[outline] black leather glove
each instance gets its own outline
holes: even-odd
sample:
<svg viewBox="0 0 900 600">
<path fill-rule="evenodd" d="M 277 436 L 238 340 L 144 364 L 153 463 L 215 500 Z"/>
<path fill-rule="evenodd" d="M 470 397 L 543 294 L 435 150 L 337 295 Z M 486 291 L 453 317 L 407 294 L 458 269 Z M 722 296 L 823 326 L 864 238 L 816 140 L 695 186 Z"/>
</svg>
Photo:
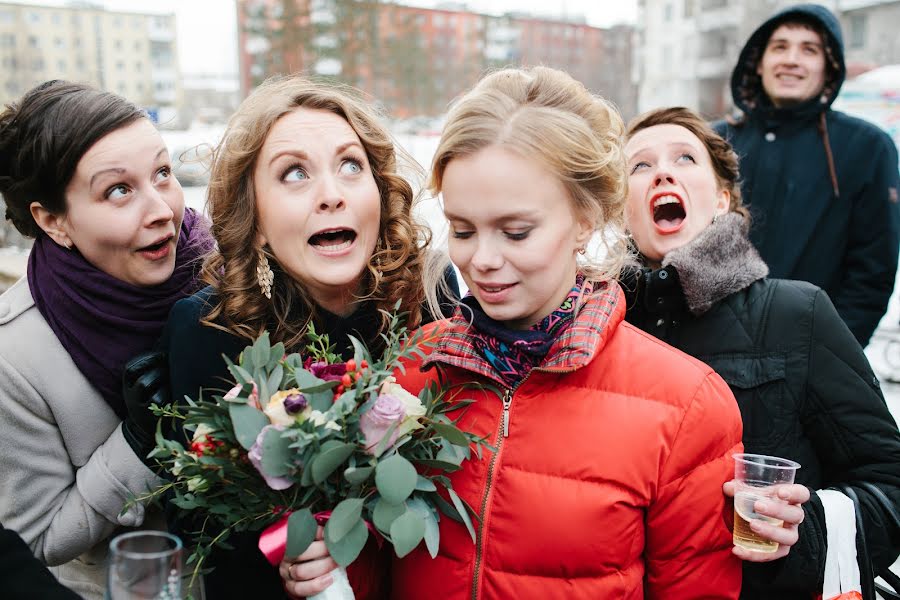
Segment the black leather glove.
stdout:
<svg viewBox="0 0 900 600">
<path fill-rule="evenodd" d="M 149 409 L 150 404 L 164 405 L 170 402 L 168 359 L 166 353 L 151 351 L 136 356 L 126 363 L 123 374 L 123 394 L 127 415 L 123 422 L 123 433 L 128 443 L 142 461 L 149 465 L 154 462 L 146 457 L 155 445 L 155 438 L 157 419 Z"/>
</svg>

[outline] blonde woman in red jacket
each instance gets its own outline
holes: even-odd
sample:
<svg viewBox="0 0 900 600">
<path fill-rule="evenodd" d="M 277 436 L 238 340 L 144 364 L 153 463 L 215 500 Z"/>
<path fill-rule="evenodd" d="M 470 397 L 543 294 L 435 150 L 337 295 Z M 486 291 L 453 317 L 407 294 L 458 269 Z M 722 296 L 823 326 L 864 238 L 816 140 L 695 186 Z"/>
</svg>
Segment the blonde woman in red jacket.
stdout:
<svg viewBox="0 0 900 600">
<path fill-rule="evenodd" d="M 741 583 L 740 562 L 733 554 L 727 521 L 732 509 L 720 490 L 733 474 L 732 454 L 741 450 L 741 418 L 729 388 L 710 368 L 624 323 L 625 301 L 615 279 L 624 257 L 625 168 L 621 142 L 624 126 L 614 109 L 563 72 L 545 68 L 500 71 L 486 77 L 451 109 L 433 164 L 432 188 L 441 193 L 451 232 L 449 251 L 471 292 L 452 318 L 429 327 L 437 342 L 419 369 L 409 368 L 402 383 L 411 391 L 438 377 L 449 383 L 479 383 L 479 389 L 460 392 L 476 401 L 461 413 L 460 427 L 486 437 L 497 450 L 467 461 L 452 477 L 454 489 L 477 514 L 474 543 L 463 525 L 446 517 L 440 520 L 440 554 L 433 560 L 423 546 L 392 565 L 392 596 L 397 599 L 500 600 L 512 598 L 657 599 L 738 598 Z M 333 563 L 319 546 L 282 571 L 289 592 L 310 595 L 326 586 Z M 604 264 L 588 261 L 586 245 L 599 231 L 606 247 Z"/>
</svg>

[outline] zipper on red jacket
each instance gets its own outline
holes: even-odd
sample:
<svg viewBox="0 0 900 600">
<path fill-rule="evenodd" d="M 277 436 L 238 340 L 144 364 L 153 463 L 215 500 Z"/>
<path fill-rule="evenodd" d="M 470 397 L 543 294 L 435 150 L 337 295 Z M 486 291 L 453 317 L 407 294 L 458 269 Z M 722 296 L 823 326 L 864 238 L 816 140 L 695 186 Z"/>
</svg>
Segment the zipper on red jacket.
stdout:
<svg viewBox="0 0 900 600">
<path fill-rule="evenodd" d="M 507 388 L 502 398 L 503 412 L 498 428 L 497 439 L 497 449 L 490 461 L 481 505 L 479 525 L 477 540 L 476 557 L 471 592 L 472 600 L 478 600 L 478 586 L 484 549 L 484 532 L 485 512 L 492 488 L 495 465 L 501 452 L 504 438 L 508 437 L 509 433 L 510 412 L 509 411 L 512 399 L 513 390 Z"/>
</svg>

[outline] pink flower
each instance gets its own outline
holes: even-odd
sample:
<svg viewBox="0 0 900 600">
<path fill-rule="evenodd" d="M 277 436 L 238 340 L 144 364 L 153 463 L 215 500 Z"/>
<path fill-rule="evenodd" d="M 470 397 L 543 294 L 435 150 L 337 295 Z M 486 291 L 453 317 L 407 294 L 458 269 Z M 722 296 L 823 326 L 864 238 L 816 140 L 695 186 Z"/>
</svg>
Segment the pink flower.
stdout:
<svg viewBox="0 0 900 600">
<path fill-rule="evenodd" d="M 366 450 L 372 453 L 385 436 L 392 425 L 397 425 L 383 448 L 388 448 L 396 441 L 400 434 L 399 425 L 406 416 L 406 407 L 402 400 L 391 394 L 380 394 L 370 409 L 360 417 L 360 428 L 365 438 L 365 444 Z"/>
<path fill-rule="evenodd" d="M 264 479 L 267 485 L 274 490 L 283 490 L 293 486 L 293 482 L 289 477 L 270 476 L 263 471 L 262 464 L 262 444 L 265 436 L 269 430 L 274 429 L 278 431 L 283 431 L 284 427 L 276 425 L 266 425 L 259 433 L 254 444 L 248 452 L 248 456 L 252 464 Z"/>
<path fill-rule="evenodd" d="M 251 406 L 257 409 L 261 408 L 258 395 L 258 389 L 256 384 L 254 381 L 252 390 L 247 403 Z M 224 401 L 231 401 L 237 399 L 242 393 L 242 385 L 236 385 L 223 396 Z"/>
<path fill-rule="evenodd" d="M 309 364 L 307 368 L 315 377 L 325 381 L 340 381 L 346 372 L 346 363 L 341 363 L 329 364 L 322 361 L 317 361 Z"/>
</svg>

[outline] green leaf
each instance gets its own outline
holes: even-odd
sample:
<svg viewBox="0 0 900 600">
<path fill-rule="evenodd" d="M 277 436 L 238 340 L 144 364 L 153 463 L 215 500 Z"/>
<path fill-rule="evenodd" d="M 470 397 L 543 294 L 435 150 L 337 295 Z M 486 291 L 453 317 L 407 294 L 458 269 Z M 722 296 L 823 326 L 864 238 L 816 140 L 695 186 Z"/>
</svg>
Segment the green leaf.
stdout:
<svg viewBox="0 0 900 600">
<path fill-rule="evenodd" d="M 229 403 L 228 407 L 229 415 L 233 424 L 235 437 L 244 449 L 249 450 L 255 442 L 257 437 L 262 429 L 270 423 L 269 420 L 263 412 L 247 404 L 235 403 Z"/>
<path fill-rule="evenodd" d="M 409 508 L 422 516 L 425 522 L 425 528 L 424 539 L 428 550 L 432 558 L 436 558 L 439 548 L 440 532 L 437 518 L 434 511 L 422 498 L 416 496 L 406 501 Z"/>
<path fill-rule="evenodd" d="M 368 538 L 369 532 L 368 528 L 363 520 L 359 519 L 348 534 L 339 540 L 332 540 L 328 538 L 326 524 L 326 545 L 333 559 L 341 566 L 345 568 L 357 558 L 365 545 Z"/>
<path fill-rule="evenodd" d="M 464 433 L 455 426 L 437 423 L 432 426 L 436 434 L 440 436 L 450 443 L 457 446 L 468 446 L 469 442 Z"/>
<path fill-rule="evenodd" d="M 449 488 L 447 490 L 452 502 L 463 522 L 470 534 L 473 544 L 476 540 L 476 535 L 467 509 L 465 505 L 453 489 Z"/>
<path fill-rule="evenodd" d="M 418 475 L 413 465 L 406 459 L 398 455 L 394 455 L 378 463 L 375 476 L 376 486 L 381 496 L 391 503 L 400 504 L 406 500 L 415 488 Z"/>
<path fill-rule="evenodd" d="M 304 508 L 291 514 L 288 520 L 287 534 L 286 557 L 290 558 L 300 556 L 311 544 L 314 541 L 317 529 L 317 523 L 308 508 Z"/>
<path fill-rule="evenodd" d="M 417 459 L 415 462 L 425 467 L 441 470 L 447 472 L 454 472 L 460 469 L 460 465 L 440 460 L 422 459 Z"/>
<path fill-rule="evenodd" d="M 251 383 L 255 380 L 250 373 L 245 369 L 239 365 L 232 364 L 228 367 L 231 374 L 235 377 L 236 381 L 242 385 L 246 385 Z"/>
<path fill-rule="evenodd" d="M 390 529 L 390 535 L 396 555 L 400 558 L 404 557 L 410 552 L 420 543 L 424 536 L 425 532 L 425 521 L 419 513 L 415 511 L 407 511 L 392 523 Z"/>
<path fill-rule="evenodd" d="M 429 479 L 418 474 L 415 489 L 415 490 L 419 491 L 432 492 L 436 491 L 436 487 L 434 483 Z"/>
<path fill-rule="evenodd" d="M 364 500 L 360 498 L 350 498 L 342 501 L 336 506 L 328 520 L 325 527 L 325 534 L 328 539 L 335 542 L 339 541 L 353 529 L 358 522 L 361 522 L 361 516 Z"/>
<path fill-rule="evenodd" d="M 311 467 L 313 481 L 319 485 L 353 454 L 356 448 L 356 444 L 343 443 L 339 443 L 330 448 L 319 453 L 313 461 Z"/>
<path fill-rule="evenodd" d="M 270 390 L 279 390 L 283 378 L 284 370 L 280 364 L 276 364 L 274 368 L 271 373 L 267 379 L 267 388 Z"/>
<path fill-rule="evenodd" d="M 261 452 L 262 456 L 261 463 L 262 469 L 267 475 L 277 477 L 287 475 L 291 470 L 290 458 L 292 453 L 290 447 L 292 440 L 282 436 L 282 431 L 272 428 L 264 435 L 261 447 Z"/>
<path fill-rule="evenodd" d="M 371 475 L 374 470 L 374 467 L 350 467 L 344 471 L 344 477 L 350 484 L 355 486 L 361 484 L 370 478 Z"/>
<path fill-rule="evenodd" d="M 436 457 L 437 460 L 447 462 L 459 466 L 468 456 L 468 447 L 455 445 L 446 440 L 442 440 L 441 444 L 441 448 Z"/>
<path fill-rule="evenodd" d="M 267 366 L 271 348 L 270 346 L 268 332 L 264 332 L 256 341 L 253 346 L 249 355 L 251 366 L 258 368 L 263 368 Z"/>
<path fill-rule="evenodd" d="M 385 432 L 382 438 L 378 443 L 372 453 L 376 457 L 380 457 L 384 452 L 387 448 L 387 445 L 394 432 L 397 428 L 399 426 L 399 422 L 393 422 Z"/>
<path fill-rule="evenodd" d="M 361 360 L 365 359 L 369 362 L 371 362 L 369 354 L 363 344 L 355 337 L 349 334 L 348 337 L 354 350 L 354 359 L 357 365 L 361 364 Z"/>
<path fill-rule="evenodd" d="M 270 349 L 269 360 L 269 364 L 276 363 L 280 362 L 282 358 L 285 354 L 285 346 L 283 342 L 279 342 Z"/>
<path fill-rule="evenodd" d="M 373 522 L 378 529 L 387 534 L 390 533 L 391 523 L 407 511 L 405 504 L 394 504 L 389 502 L 384 498 L 379 498 L 372 513 Z"/>
</svg>

